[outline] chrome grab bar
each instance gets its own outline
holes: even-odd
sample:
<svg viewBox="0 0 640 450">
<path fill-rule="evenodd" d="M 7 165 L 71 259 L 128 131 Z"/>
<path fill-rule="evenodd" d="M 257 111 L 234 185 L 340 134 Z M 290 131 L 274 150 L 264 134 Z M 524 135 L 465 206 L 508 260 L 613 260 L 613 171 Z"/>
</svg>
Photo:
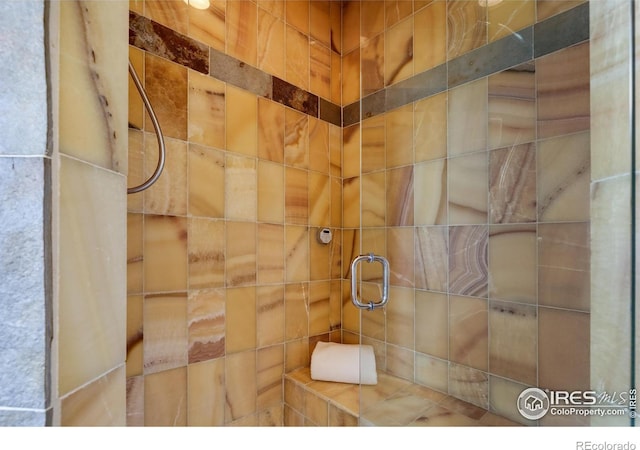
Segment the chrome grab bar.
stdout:
<svg viewBox="0 0 640 450">
<path fill-rule="evenodd" d="M 127 189 L 127 194 L 131 194 L 140 192 L 148 188 L 156 182 L 163 170 L 165 162 L 165 155 L 166 153 L 164 140 L 159 123 L 150 102 L 144 89 L 130 60 L 129 63 L 129 72 L 140 95 L 153 124 L 157 139 L 159 148 L 159 158 L 155 171 L 149 179 L 140 185 Z"/>
<path fill-rule="evenodd" d="M 352 302 L 357 308 L 371 310 L 385 306 L 388 301 L 389 269 L 389 262 L 385 257 L 371 254 L 358 256 L 351 262 L 351 296 Z M 362 303 L 358 297 L 357 288 L 357 265 L 364 260 L 369 263 L 376 262 L 382 263 L 383 271 L 382 296 L 380 301 L 378 302 L 369 301 L 369 303 Z"/>
</svg>

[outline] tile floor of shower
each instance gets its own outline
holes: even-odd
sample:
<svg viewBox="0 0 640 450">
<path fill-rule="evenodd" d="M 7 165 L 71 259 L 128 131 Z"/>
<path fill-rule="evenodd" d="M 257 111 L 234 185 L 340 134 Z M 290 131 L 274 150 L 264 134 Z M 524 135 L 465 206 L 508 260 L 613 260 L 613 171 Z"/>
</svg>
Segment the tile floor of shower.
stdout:
<svg viewBox="0 0 640 450">
<path fill-rule="evenodd" d="M 378 383 L 374 385 L 361 385 L 313 380 L 310 375 L 310 369 L 307 367 L 298 369 L 285 375 L 285 409 L 284 422 L 285 426 L 477 426 L 519 426 L 519 424 L 451 396 L 384 373 L 378 373 Z"/>
</svg>

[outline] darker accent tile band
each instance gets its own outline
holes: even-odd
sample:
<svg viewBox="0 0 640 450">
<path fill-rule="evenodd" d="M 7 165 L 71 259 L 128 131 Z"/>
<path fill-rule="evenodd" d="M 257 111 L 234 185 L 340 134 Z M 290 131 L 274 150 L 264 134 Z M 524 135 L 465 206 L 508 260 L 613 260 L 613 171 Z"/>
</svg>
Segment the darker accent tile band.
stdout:
<svg viewBox="0 0 640 450">
<path fill-rule="evenodd" d="M 205 74 L 209 74 L 209 47 L 174 31 L 169 28 L 129 10 L 129 44 L 156 55 Z"/>
<path fill-rule="evenodd" d="M 383 89 L 365 97 L 362 100 L 362 120 L 385 112 L 386 99 L 386 95 L 387 91 Z"/>
<path fill-rule="evenodd" d="M 362 102 L 358 101 L 344 107 L 343 108 L 343 121 L 342 125 L 344 128 L 357 123 L 361 121 L 360 114 L 360 106 Z"/>
<path fill-rule="evenodd" d="M 318 98 L 317 96 L 299 88 L 294 85 L 276 77 L 273 77 L 273 100 L 312 116 L 318 117 Z"/>
<path fill-rule="evenodd" d="M 447 65 L 443 64 L 428 71 L 421 73 L 387 88 L 385 110 L 388 111 L 423 98 L 439 93 L 447 89 Z"/>
<path fill-rule="evenodd" d="M 589 2 L 584 3 L 565 12 L 534 25 L 534 56 L 537 58 L 556 51 L 589 39 Z"/>
<path fill-rule="evenodd" d="M 451 88 L 492 74 L 526 62 L 533 59 L 533 27 L 528 27 L 513 34 L 461 56 L 449 62 L 448 69 L 448 87 Z"/>
<path fill-rule="evenodd" d="M 342 126 L 342 111 L 340 106 L 334 104 L 322 98 L 319 98 L 319 119 L 330 123 L 338 126 Z"/>
<path fill-rule="evenodd" d="M 248 91 L 256 95 L 271 99 L 272 97 L 272 76 L 237 59 L 227 55 L 214 49 L 210 50 L 210 70 L 209 75 L 222 81 Z"/>
</svg>

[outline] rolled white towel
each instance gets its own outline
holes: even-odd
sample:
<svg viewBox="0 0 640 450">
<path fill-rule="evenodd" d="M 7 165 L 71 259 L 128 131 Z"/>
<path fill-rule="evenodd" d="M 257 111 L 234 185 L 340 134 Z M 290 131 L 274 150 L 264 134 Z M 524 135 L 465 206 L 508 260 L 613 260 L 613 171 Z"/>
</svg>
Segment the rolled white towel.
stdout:
<svg viewBox="0 0 640 450">
<path fill-rule="evenodd" d="M 372 385 L 377 384 L 377 377 L 375 357 L 372 345 L 344 344 L 320 341 L 316 345 L 311 358 L 311 378 L 315 380 Z"/>
</svg>

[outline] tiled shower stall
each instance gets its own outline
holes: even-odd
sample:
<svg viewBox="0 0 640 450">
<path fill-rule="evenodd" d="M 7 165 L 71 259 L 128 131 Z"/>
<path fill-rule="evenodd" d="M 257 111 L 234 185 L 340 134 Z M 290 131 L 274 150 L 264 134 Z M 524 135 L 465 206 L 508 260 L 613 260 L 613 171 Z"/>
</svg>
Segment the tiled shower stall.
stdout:
<svg viewBox="0 0 640 450">
<path fill-rule="evenodd" d="M 489 7 L 479 0 L 423 0 L 285 1 L 213 0 L 207 10 L 193 9 L 181 0 L 124 2 L 59 2 L 46 7 L 53 133 L 41 157 L 46 175 L 40 185 L 53 191 L 43 232 L 50 222 L 53 245 L 44 243 L 45 267 L 39 272 L 53 287 L 38 303 L 54 325 L 38 332 L 53 339 L 52 351 L 40 344 L 45 381 L 35 403 L 15 405 L 7 394 L 0 405 L 33 409 L 35 418 L 0 412 L 0 423 L 25 422 L 60 425 L 199 426 L 318 425 L 285 402 L 285 374 L 308 365 L 316 341 L 372 344 L 380 371 L 529 426 L 516 409 L 516 398 L 523 388 L 628 390 L 631 370 L 631 181 L 628 52 L 629 2 L 620 0 L 588 1 L 508 0 Z M 357 255 L 371 252 L 387 256 L 391 266 L 390 301 L 384 310 L 360 311 L 351 306 L 349 264 Z M 126 98 L 126 55 L 143 81 L 167 141 L 167 162 L 160 180 L 145 192 L 126 196 L 125 187 L 139 184 L 154 171 L 157 155 L 155 133 L 131 80 Z M 547 417 L 539 425 L 624 425 L 629 422 Z M 379 272 L 365 269 L 362 282 L 366 295 L 378 296 Z M 334 239 L 327 245 L 317 241 L 319 229 L 331 228 Z M 0 167 L 25 160 L 0 153 Z M 94 102 L 81 107 L 87 94 Z"/>
</svg>

